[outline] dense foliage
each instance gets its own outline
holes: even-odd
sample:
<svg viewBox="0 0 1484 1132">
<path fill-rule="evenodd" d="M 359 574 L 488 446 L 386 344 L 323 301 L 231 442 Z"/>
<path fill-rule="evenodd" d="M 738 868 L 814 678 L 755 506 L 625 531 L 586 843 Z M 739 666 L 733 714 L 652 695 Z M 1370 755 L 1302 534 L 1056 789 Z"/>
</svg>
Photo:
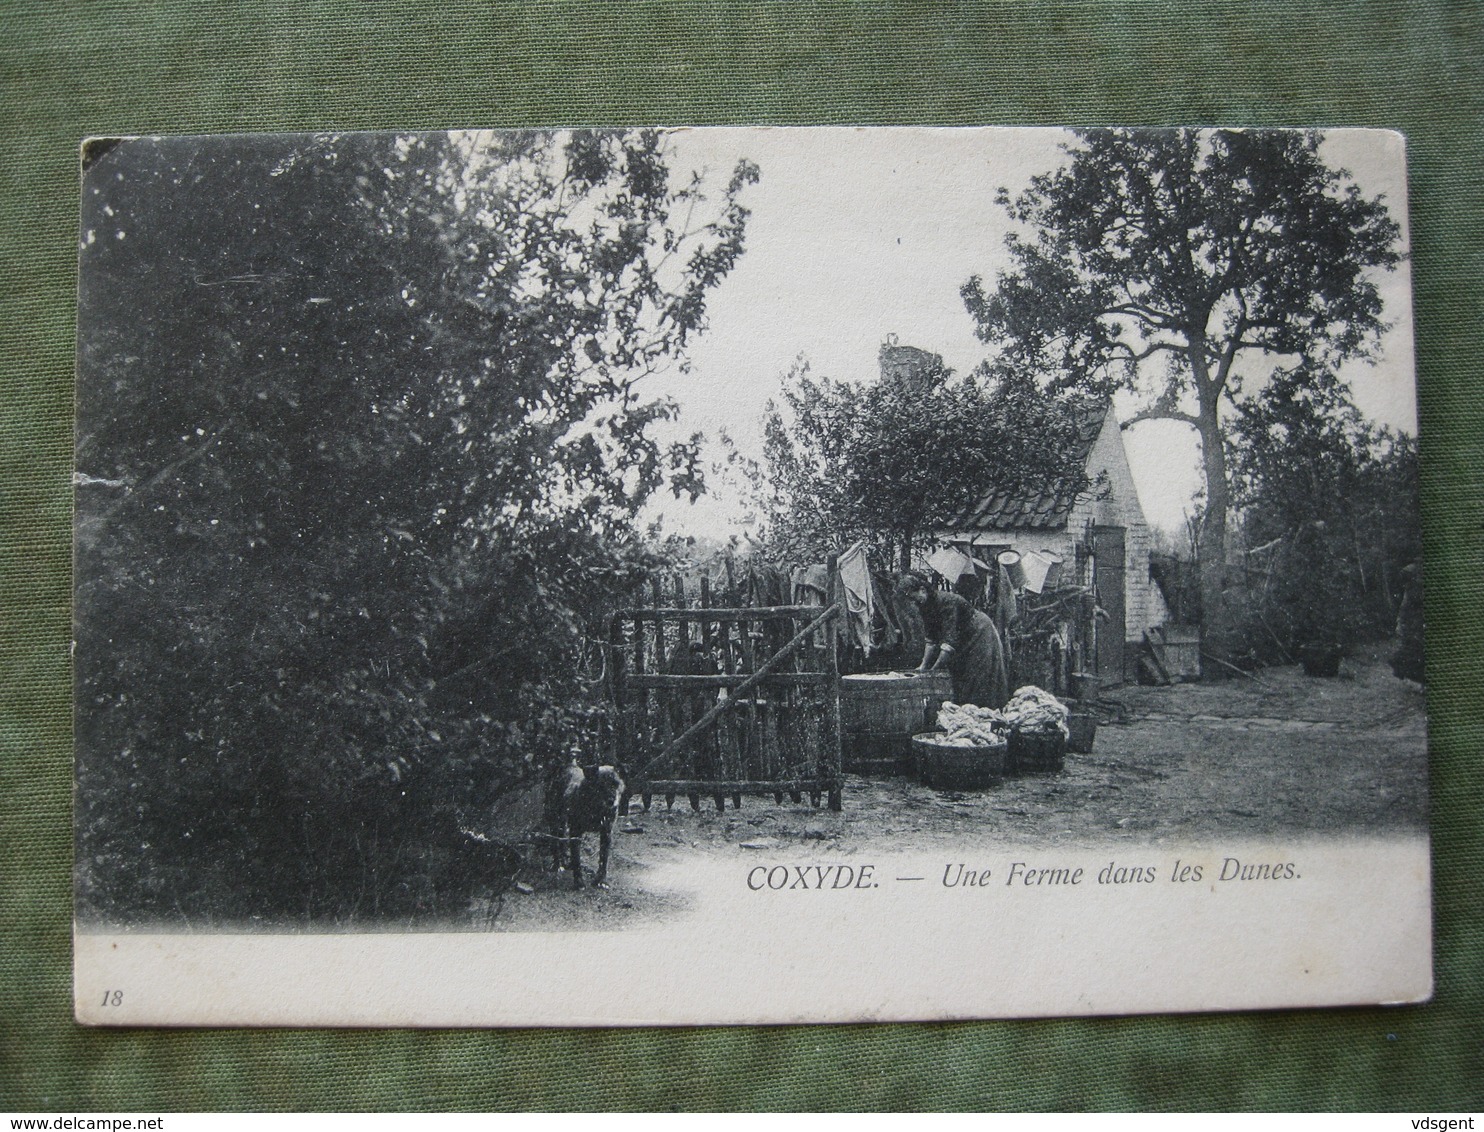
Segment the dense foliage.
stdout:
<svg viewBox="0 0 1484 1132">
<path fill-rule="evenodd" d="M 1048 394 L 1014 371 L 981 371 L 961 377 L 938 365 L 921 372 L 889 373 L 874 381 L 849 382 L 813 377 L 802 364 L 787 376 L 781 390 L 782 404 L 770 403 L 766 420 L 763 512 L 770 552 L 783 561 L 817 561 L 860 538 L 865 540 L 878 567 L 909 569 L 914 549 L 928 533 L 955 526 L 976 502 L 995 491 L 1015 495 L 1056 484 L 1071 496 L 1096 488 L 1070 460 L 1076 429 L 1075 399 Z"/>
<path fill-rule="evenodd" d="M 1381 198 L 1368 199 L 1345 171 L 1326 166 L 1318 133 L 1253 130 L 1083 130 L 1064 166 L 1035 178 L 1014 201 L 1002 190 L 1001 203 L 1030 233 L 1007 240 L 1013 265 L 988 290 L 977 276 L 962 291 L 982 339 L 1022 366 L 1058 384 L 1105 392 L 1126 387 L 1144 395 L 1144 408 L 1130 420 L 1165 419 L 1186 423 L 1199 435 L 1204 473 L 1204 505 L 1200 541 L 1203 596 L 1211 647 L 1220 650 L 1226 619 L 1226 538 L 1230 517 L 1226 438 L 1228 406 L 1258 391 L 1277 367 L 1304 375 L 1368 353 L 1384 323 L 1374 274 L 1399 262 L 1399 229 Z"/>
<path fill-rule="evenodd" d="M 1249 653 L 1256 659 L 1291 659 L 1305 646 L 1343 645 L 1388 637 L 1394 631 L 1405 587 L 1403 571 L 1421 555 L 1420 506 L 1416 441 L 1367 424 L 1352 406 L 1342 385 L 1329 374 L 1282 370 L 1235 422 L 1231 450 L 1237 501 L 1241 506 L 1248 565 L 1238 619 Z"/>
<path fill-rule="evenodd" d="M 672 176 L 660 133 L 633 132 L 143 140 L 93 148 L 84 187 L 78 437 L 77 651 L 80 904 L 86 914 L 299 916 L 312 921 L 427 911 L 438 899 L 428 846 L 574 744 L 594 742 L 585 718 L 601 664 L 592 619 L 630 585 L 649 560 L 632 523 L 653 492 L 703 490 L 696 443 L 661 445 L 651 427 L 674 407 L 643 396 L 642 377 L 677 360 L 705 322 L 707 294 L 741 255 L 746 213 L 736 198 L 757 171 L 745 163 L 709 202 L 702 179 Z"/>
</svg>

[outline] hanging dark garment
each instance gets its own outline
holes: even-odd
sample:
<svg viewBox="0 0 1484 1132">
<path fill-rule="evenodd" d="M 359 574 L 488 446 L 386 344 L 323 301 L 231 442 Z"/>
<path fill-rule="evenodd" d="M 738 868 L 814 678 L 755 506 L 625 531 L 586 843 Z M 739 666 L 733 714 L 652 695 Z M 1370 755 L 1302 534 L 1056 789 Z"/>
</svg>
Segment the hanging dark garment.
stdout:
<svg viewBox="0 0 1484 1132">
<path fill-rule="evenodd" d="M 742 585 L 744 593 L 744 604 L 755 607 L 779 606 L 789 604 L 792 596 L 791 580 L 780 570 L 772 566 L 750 560 Z"/>
<path fill-rule="evenodd" d="M 994 619 L 997 628 L 1003 638 L 1009 627 L 1018 617 L 1018 603 L 1009 573 L 1003 565 L 997 564 L 997 574 L 995 590 Z"/>
<path fill-rule="evenodd" d="M 889 583 L 881 574 L 872 573 L 870 580 L 872 588 L 875 618 L 873 624 L 873 636 L 877 650 L 886 650 L 893 649 L 901 643 L 903 634 L 899 622 L 892 591 Z"/>
</svg>

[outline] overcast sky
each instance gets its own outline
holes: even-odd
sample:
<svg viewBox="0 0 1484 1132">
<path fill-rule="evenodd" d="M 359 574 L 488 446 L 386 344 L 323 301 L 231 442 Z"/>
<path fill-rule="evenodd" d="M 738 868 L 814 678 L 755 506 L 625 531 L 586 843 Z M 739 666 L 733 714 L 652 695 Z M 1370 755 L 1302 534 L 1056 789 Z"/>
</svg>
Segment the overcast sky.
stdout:
<svg viewBox="0 0 1484 1132">
<path fill-rule="evenodd" d="M 993 201 L 999 186 L 1021 191 L 1031 176 L 1059 164 L 1067 134 L 1053 129 L 775 128 L 681 130 L 673 137 L 677 170 L 707 168 L 724 179 L 741 156 L 758 163 L 762 180 L 746 189 L 743 201 L 752 211 L 745 254 L 710 299 L 710 328 L 693 348 L 691 374 L 654 379 L 653 390 L 674 396 L 682 408 L 677 432 L 729 433 L 748 454 L 761 458 L 761 415 L 796 356 L 806 357 L 815 374 L 846 380 L 871 379 L 876 373 L 878 347 L 888 337 L 941 354 L 955 370 L 968 371 L 986 355 L 957 291 L 975 273 L 990 283 L 1008 263 L 1003 244 L 1011 222 Z M 1347 370 L 1360 409 L 1372 420 L 1416 433 L 1416 414 L 1409 270 L 1405 267 L 1380 277 L 1390 327 L 1377 365 L 1354 365 Z M 1193 432 L 1178 424 L 1148 421 L 1124 434 L 1146 516 L 1156 525 L 1178 531 L 1200 479 Z M 1366 196 L 1383 195 L 1406 232 L 1406 185 L 1401 136 L 1353 129 L 1329 131 L 1323 151 L 1328 163 L 1349 169 Z M 695 507 L 667 498 L 657 510 L 669 530 L 726 538 L 743 512 L 736 494 L 721 484 Z M 1132 413 L 1131 402 L 1115 405 L 1123 417 Z"/>
</svg>

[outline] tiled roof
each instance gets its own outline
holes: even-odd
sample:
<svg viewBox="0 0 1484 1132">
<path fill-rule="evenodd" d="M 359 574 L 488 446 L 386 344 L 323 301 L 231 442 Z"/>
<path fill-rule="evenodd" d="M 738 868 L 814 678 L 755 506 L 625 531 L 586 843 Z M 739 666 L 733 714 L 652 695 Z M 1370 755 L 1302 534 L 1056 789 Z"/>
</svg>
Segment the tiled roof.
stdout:
<svg viewBox="0 0 1484 1132">
<path fill-rule="evenodd" d="M 1032 494 L 1012 496 L 1002 493 L 987 494 L 953 526 L 961 530 L 1039 529 L 1050 530 L 1064 527 L 1076 499 L 1074 485 L 1061 481 Z M 1089 401 L 1077 410 L 1075 446 L 1070 466 L 1084 468 L 1110 409 L 1108 400 Z"/>
</svg>

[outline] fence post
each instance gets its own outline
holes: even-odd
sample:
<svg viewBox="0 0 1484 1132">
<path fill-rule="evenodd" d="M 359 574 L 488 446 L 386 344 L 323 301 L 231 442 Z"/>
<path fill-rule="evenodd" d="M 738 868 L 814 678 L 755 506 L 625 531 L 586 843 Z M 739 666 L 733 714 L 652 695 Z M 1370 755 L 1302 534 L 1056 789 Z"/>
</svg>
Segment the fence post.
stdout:
<svg viewBox="0 0 1484 1132">
<path fill-rule="evenodd" d="M 823 756 L 826 762 L 827 776 L 830 783 L 828 791 L 828 803 L 831 810 L 838 812 L 843 809 L 840 698 L 839 694 L 838 627 L 841 618 L 836 617 L 829 620 L 826 627 L 826 671 L 832 676 L 827 691 L 827 743 Z M 827 574 L 832 590 L 836 576 L 838 557 L 832 554 L 827 560 Z"/>
</svg>

